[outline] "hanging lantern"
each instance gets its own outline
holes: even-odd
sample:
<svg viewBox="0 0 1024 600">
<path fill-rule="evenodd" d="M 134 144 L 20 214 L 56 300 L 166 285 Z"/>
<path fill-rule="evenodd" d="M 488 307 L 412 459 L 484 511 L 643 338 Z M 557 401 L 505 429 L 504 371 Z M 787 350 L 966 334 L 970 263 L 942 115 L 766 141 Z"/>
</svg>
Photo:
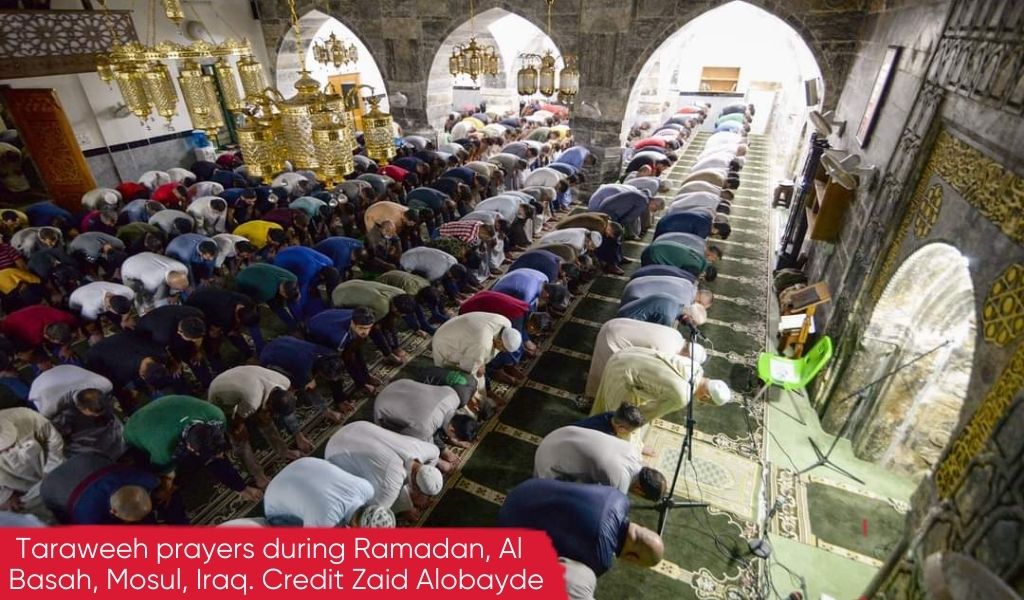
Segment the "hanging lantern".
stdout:
<svg viewBox="0 0 1024 600">
<path fill-rule="evenodd" d="M 526 62 L 523 68 L 519 69 L 517 73 L 517 90 L 519 95 L 524 96 L 534 95 L 537 91 L 539 74 L 536 68 L 530 62 Z"/>
<path fill-rule="evenodd" d="M 318 171 L 315 148 L 312 141 L 313 115 L 317 108 L 317 97 L 319 90 L 319 82 L 312 78 L 308 71 L 302 71 L 299 80 L 294 84 L 298 94 L 279 104 L 284 141 L 293 169 Z"/>
<path fill-rule="evenodd" d="M 555 80 L 556 74 L 555 67 L 556 59 L 548 51 L 541 60 L 541 67 L 539 71 L 539 90 L 542 95 L 547 96 L 551 96 L 556 90 Z"/>
<path fill-rule="evenodd" d="M 203 86 L 209 108 L 209 119 L 205 128 L 210 137 L 214 137 L 219 129 L 224 126 L 224 118 L 219 94 L 218 94 L 216 81 L 214 76 L 209 74 L 203 74 Z"/>
<path fill-rule="evenodd" d="M 109 84 L 115 77 L 114 70 L 108 57 L 101 55 L 100 54 L 97 58 L 97 73 L 102 81 Z"/>
<path fill-rule="evenodd" d="M 356 142 L 354 133 L 356 130 L 354 117 L 347 106 L 344 98 L 342 95 L 331 92 L 323 95 L 321 100 L 322 106 L 321 114 L 330 119 L 334 120 L 346 129 L 349 133 L 344 141 L 348 144 L 346 150 L 350 156 L 359 146 Z M 315 127 L 322 125 L 326 127 L 326 123 L 319 120 L 315 120 Z"/>
<path fill-rule="evenodd" d="M 354 143 L 352 132 L 345 124 L 339 115 L 331 115 L 330 119 L 314 128 L 312 134 L 312 139 L 319 167 L 317 171 L 317 178 L 326 182 L 330 185 L 340 181 L 348 174 L 355 170 L 354 162 L 351 147 Z"/>
<path fill-rule="evenodd" d="M 198 63 L 192 60 L 185 60 L 179 68 L 178 82 L 194 128 L 215 133 L 223 123 L 220 113 L 219 102 L 215 105 L 210 102 L 211 85 L 213 85 L 212 78 L 204 75 Z M 211 91 L 216 94 L 215 87 Z"/>
<path fill-rule="evenodd" d="M 565 66 L 561 71 L 559 75 L 559 95 L 570 99 L 578 94 L 580 74 L 576 64 L 577 61 L 575 55 L 567 55 L 562 58 L 565 62 Z"/>
<path fill-rule="evenodd" d="M 460 58 L 459 54 L 460 48 L 459 46 L 454 46 L 452 55 L 449 58 L 449 71 L 452 76 L 457 76 L 460 72 L 461 68 L 460 63 Z"/>
<path fill-rule="evenodd" d="M 144 122 L 150 117 L 151 107 L 147 94 L 142 67 L 132 64 L 126 64 L 115 72 L 115 80 L 118 86 L 125 104 L 131 112 Z"/>
<path fill-rule="evenodd" d="M 159 116 L 164 118 L 169 123 L 177 113 L 177 95 L 168 66 L 158 61 L 149 65 L 145 71 L 144 78 L 148 98 Z"/>
<path fill-rule="evenodd" d="M 241 95 L 238 84 L 230 63 L 227 59 L 222 57 L 214 64 L 214 70 L 220 85 L 221 95 L 225 104 L 230 112 L 235 112 L 241 110 L 244 106 L 244 99 Z"/>
<path fill-rule="evenodd" d="M 246 98 L 260 95 L 267 87 L 262 66 L 250 55 L 246 55 L 239 59 L 236 66 L 242 86 L 242 90 Z"/>
<path fill-rule="evenodd" d="M 379 108 L 380 96 L 371 96 L 366 99 L 370 104 L 370 111 L 363 116 L 363 132 L 366 150 L 366 155 L 380 165 L 386 165 L 395 155 L 394 134 L 391 115 L 383 112 Z"/>
<path fill-rule="evenodd" d="M 249 175 L 259 178 L 269 179 L 284 169 L 284 159 L 286 150 L 283 144 L 281 132 L 280 116 L 275 114 L 271 100 L 265 95 L 250 97 L 253 105 L 252 111 L 239 116 L 239 126 L 236 130 L 240 147 Z"/>
<path fill-rule="evenodd" d="M 181 0 L 162 0 L 163 5 L 166 17 L 176 24 L 180 24 L 184 19 L 184 15 Z"/>
</svg>

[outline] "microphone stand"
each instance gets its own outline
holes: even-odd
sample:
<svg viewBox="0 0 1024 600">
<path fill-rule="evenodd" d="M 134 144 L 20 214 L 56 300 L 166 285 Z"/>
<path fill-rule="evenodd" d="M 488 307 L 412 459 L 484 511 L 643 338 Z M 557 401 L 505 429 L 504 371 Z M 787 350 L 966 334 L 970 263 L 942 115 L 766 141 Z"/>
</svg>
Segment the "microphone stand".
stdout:
<svg viewBox="0 0 1024 600">
<path fill-rule="evenodd" d="M 836 447 L 839 440 L 844 437 L 848 427 L 861 402 L 866 396 L 865 392 L 874 385 L 901 371 L 929 355 L 950 344 L 952 340 L 947 339 L 946 341 L 905 363 L 898 366 L 839 400 L 840 403 L 851 398 L 857 397 L 850 412 L 850 416 L 846 419 L 834 438 L 827 451 L 823 453 L 813 439 L 809 437 L 810 444 L 817 457 L 817 461 L 797 473 L 798 476 L 822 466 L 827 466 L 864 486 L 864 481 L 830 460 L 830 456 Z"/>
<path fill-rule="evenodd" d="M 685 432 L 672 481 L 666 492 L 665 496 L 652 505 L 635 507 L 644 510 L 655 510 L 659 513 L 658 532 L 659 536 L 663 536 L 670 510 L 684 508 L 696 508 L 709 506 L 707 502 L 678 501 L 674 499 L 673 495 L 684 462 L 688 462 L 692 465 L 692 443 L 695 421 L 693 414 L 693 410 L 695 387 L 695 362 L 693 348 L 697 334 L 696 328 L 687 323 L 690 333 L 689 337 L 690 351 L 689 397 L 686 409 Z"/>
</svg>

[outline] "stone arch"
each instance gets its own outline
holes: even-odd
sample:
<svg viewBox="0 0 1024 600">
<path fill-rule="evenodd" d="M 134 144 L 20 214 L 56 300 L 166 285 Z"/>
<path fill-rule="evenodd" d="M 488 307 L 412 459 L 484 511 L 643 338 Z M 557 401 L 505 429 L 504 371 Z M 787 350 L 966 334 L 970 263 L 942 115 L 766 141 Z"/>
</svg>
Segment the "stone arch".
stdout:
<svg viewBox="0 0 1024 600">
<path fill-rule="evenodd" d="M 362 39 L 355 29 L 336 17 L 313 8 L 299 18 L 302 45 L 301 52 L 306 58 L 306 67 L 318 81 L 326 86 L 328 76 L 335 73 L 359 71 L 361 77 L 361 82 L 373 86 L 377 92 L 387 95 L 387 82 L 370 46 Z M 278 89 L 286 96 L 292 95 L 294 82 L 299 78 L 300 62 L 300 49 L 296 47 L 296 41 L 293 27 L 288 27 L 277 48 L 274 73 L 274 82 Z M 359 60 L 353 68 L 344 68 L 340 70 L 333 67 L 325 67 L 312 60 L 312 48 L 314 40 L 326 37 L 333 31 L 345 42 L 355 44 L 358 50 Z M 387 111 L 389 107 L 387 97 L 382 102 L 382 109 Z"/>
<path fill-rule="evenodd" d="M 875 307 L 859 341 L 859 345 L 833 395 L 837 400 L 830 403 L 822 427 L 836 434 L 848 419 L 848 432 L 855 455 L 919 479 L 931 471 L 942 454 L 958 422 L 968 391 L 974 359 L 977 329 L 977 310 L 969 262 L 956 248 L 946 243 L 936 242 L 924 246 L 906 259 L 893 276 Z M 878 383 L 864 389 L 859 405 L 849 396 L 885 373 L 922 355 L 913 365 Z"/>
<path fill-rule="evenodd" d="M 788 23 L 774 14 L 745 1 L 734 0 L 702 13 L 670 34 L 644 61 L 629 92 L 621 129 L 621 139 L 624 143 L 630 127 L 637 120 L 648 120 L 655 126 L 683 100 L 674 91 L 698 91 L 699 66 L 720 64 L 740 67 L 740 89 L 749 90 L 750 100 L 760 108 L 752 124 L 755 133 L 768 131 L 773 133 L 776 147 L 795 149 L 806 114 L 803 80 L 821 78 L 821 71 L 804 37 Z M 779 83 L 775 90 L 759 90 L 756 85 L 763 82 Z M 753 45 L 754 31 L 763 37 L 756 38 L 759 52 L 751 52 L 746 43 Z M 684 56 L 700 56 L 700 61 L 686 60 Z M 708 121 L 704 126 L 710 128 L 714 121 Z M 734 30 L 724 34 L 723 29 Z"/>
<path fill-rule="evenodd" d="M 518 102 L 515 81 L 518 55 L 524 52 L 539 53 L 546 48 L 559 52 L 553 40 L 531 20 L 515 12 L 499 7 L 495 7 L 476 13 L 473 25 L 468 18 L 452 27 L 434 52 L 426 83 L 426 119 L 430 126 L 439 129 L 443 126 L 446 114 L 452 110 L 454 97 L 453 88 L 454 80 L 448 69 L 448 59 L 454 46 L 466 42 L 473 34 L 483 44 L 491 44 L 497 48 L 499 56 L 499 73 L 495 76 L 481 77 L 478 82 L 483 92 L 480 99 L 487 100 L 493 105 L 496 100 L 500 105 L 515 108 Z M 515 27 L 515 37 L 508 35 L 509 29 Z"/>
</svg>

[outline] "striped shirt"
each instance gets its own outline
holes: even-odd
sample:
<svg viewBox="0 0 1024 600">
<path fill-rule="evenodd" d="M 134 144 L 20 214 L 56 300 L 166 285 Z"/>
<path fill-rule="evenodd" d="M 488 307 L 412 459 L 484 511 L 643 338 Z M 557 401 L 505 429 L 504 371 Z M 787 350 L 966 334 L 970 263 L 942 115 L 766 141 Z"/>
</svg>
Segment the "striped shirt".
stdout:
<svg viewBox="0 0 1024 600">
<path fill-rule="evenodd" d="M 482 224 L 480 221 L 469 220 L 471 221 L 454 221 L 443 224 L 439 228 L 439 234 L 443 237 L 450 237 L 462 240 L 468 243 L 473 243 L 479 239 L 479 231 Z"/>
</svg>

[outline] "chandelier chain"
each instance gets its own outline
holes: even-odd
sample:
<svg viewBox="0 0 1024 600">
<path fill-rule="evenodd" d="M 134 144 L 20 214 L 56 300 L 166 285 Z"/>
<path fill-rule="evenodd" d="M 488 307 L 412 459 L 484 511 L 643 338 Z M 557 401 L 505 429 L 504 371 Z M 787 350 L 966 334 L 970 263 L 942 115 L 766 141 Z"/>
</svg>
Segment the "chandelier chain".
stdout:
<svg viewBox="0 0 1024 600">
<path fill-rule="evenodd" d="M 470 8 L 470 16 L 471 32 L 471 36 L 475 36 L 475 19 L 474 0 L 469 0 Z"/>
<path fill-rule="evenodd" d="M 99 0 L 100 5 L 105 16 L 104 23 L 115 45 L 121 45 L 121 39 L 112 23 L 112 16 L 106 4 L 106 0 Z"/>
<path fill-rule="evenodd" d="M 305 53 L 303 49 L 302 32 L 297 12 L 295 0 L 288 0 L 290 12 L 290 17 L 296 41 L 296 52 L 298 56 L 300 64 L 300 71 L 306 71 L 306 66 Z"/>
</svg>

